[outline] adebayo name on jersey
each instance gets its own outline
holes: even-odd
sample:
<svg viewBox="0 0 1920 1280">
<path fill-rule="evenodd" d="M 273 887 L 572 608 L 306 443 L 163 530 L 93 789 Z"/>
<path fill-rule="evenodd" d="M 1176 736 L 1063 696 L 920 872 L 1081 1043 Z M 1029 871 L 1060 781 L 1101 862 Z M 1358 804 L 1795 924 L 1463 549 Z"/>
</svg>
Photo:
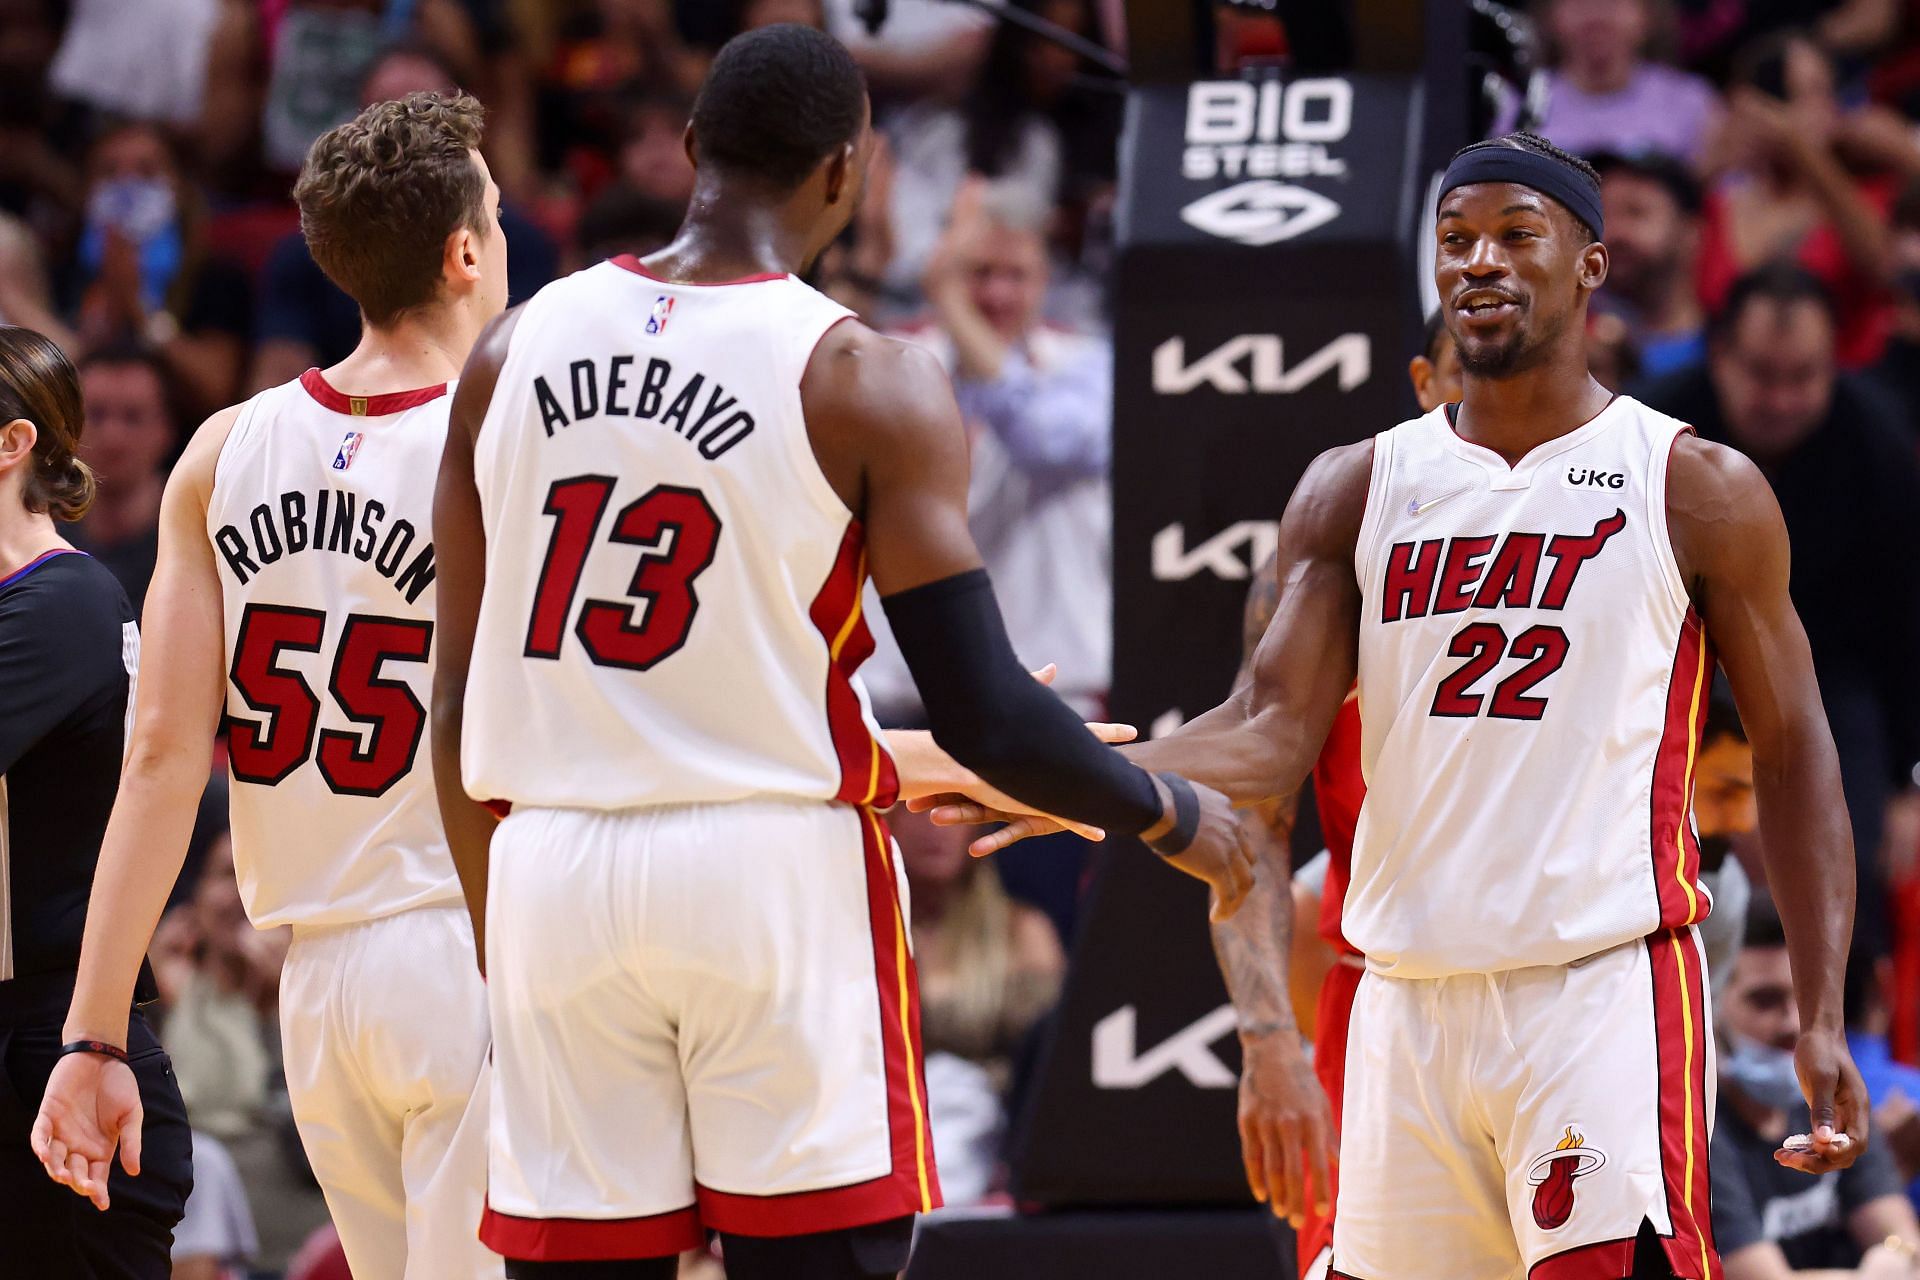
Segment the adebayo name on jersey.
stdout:
<svg viewBox="0 0 1920 1280">
<path fill-rule="evenodd" d="M 371 566 L 411 603 L 415 603 L 436 575 L 433 544 L 428 540 L 416 550 L 423 534 L 405 518 L 390 519 L 386 504 L 345 489 L 327 487 L 308 492 L 284 491 L 275 502 L 263 502 L 252 508 L 244 528 L 234 523 L 222 525 L 213 538 L 225 564 L 241 585 L 283 558 L 314 550 L 346 555 Z"/>
<path fill-rule="evenodd" d="M 603 359 L 580 359 L 569 364 L 567 382 L 557 389 L 543 376 L 534 377 L 534 391 L 547 437 L 593 418 L 622 417 L 655 422 L 691 442 L 703 458 L 715 461 L 750 436 L 755 428 L 754 418 L 722 384 L 697 371 L 678 380 L 668 359 L 646 357 L 643 368 L 635 355 L 619 354 Z"/>
</svg>

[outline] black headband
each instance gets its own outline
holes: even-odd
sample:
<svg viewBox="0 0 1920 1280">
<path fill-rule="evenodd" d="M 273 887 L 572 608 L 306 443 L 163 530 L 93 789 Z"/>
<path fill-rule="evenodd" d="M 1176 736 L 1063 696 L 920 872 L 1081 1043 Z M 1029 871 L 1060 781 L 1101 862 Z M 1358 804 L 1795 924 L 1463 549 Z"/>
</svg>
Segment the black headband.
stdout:
<svg viewBox="0 0 1920 1280">
<path fill-rule="evenodd" d="M 1515 147 L 1489 146 L 1458 154 L 1448 167 L 1442 180 L 1439 201 L 1461 186 L 1484 182 L 1505 183 L 1526 186 L 1559 202 L 1590 228 L 1596 239 L 1603 238 L 1604 227 L 1598 193 L 1561 162 L 1536 152 Z"/>
</svg>

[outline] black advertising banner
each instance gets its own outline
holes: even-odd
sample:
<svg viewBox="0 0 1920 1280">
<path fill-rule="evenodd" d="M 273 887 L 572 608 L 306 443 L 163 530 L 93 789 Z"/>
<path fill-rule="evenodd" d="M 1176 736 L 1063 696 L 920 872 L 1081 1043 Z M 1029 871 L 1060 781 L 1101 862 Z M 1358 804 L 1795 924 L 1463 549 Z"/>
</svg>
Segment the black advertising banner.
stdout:
<svg viewBox="0 0 1920 1280">
<path fill-rule="evenodd" d="M 1241 610 L 1252 572 L 1276 545 L 1278 518 L 1304 469 L 1322 450 L 1384 430 L 1415 411 L 1404 368 L 1418 341 L 1414 233 L 1426 188 L 1418 81 L 1386 76 L 1351 75 L 1137 87 L 1130 97 L 1122 154 L 1121 249 L 1116 288 L 1114 716 L 1155 733 L 1211 708 L 1227 694 L 1238 659 Z M 1015 1161 L 1015 1194 L 1048 1205 L 1221 1204 L 1246 1201 L 1234 1115 L 1238 1057 L 1232 1013 L 1210 951 L 1204 890 L 1129 842 L 1107 845 L 1077 940 L 1058 1025 Z"/>
</svg>

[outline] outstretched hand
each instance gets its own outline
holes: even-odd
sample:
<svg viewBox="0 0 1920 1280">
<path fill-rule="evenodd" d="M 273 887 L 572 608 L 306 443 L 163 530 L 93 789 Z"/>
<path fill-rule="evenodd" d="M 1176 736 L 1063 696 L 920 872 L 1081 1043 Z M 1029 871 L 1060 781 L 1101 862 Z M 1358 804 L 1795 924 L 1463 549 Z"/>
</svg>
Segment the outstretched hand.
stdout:
<svg viewBox="0 0 1920 1280">
<path fill-rule="evenodd" d="M 137 1081 L 128 1064 L 93 1053 L 72 1053 L 61 1058 L 51 1073 L 31 1135 L 31 1148 L 53 1181 L 67 1186 L 104 1211 L 109 1207 L 108 1180 L 116 1145 L 123 1168 L 131 1177 L 139 1174 L 143 1112 Z"/>
</svg>

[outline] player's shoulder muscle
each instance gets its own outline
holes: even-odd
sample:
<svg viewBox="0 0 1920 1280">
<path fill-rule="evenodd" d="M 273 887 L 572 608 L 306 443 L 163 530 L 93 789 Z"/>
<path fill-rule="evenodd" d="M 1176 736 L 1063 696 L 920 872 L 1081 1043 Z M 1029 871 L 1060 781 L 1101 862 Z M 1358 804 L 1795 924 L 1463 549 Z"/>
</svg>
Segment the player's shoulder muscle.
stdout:
<svg viewBox="0 0 1920 1280">
<path fill-rule="evenodd" d="M 162 505 L 169 507 L 190 506 L 197 509 L 197 516 L 204 517 L 212 493 L 215 474 L 226 444 L 244 409 L 244 404 L 222 409 L 206 419 L 194 433 L 168 477 Z"/>
<path fill-rule="evenodd" d="M 1301 557 L 1345 557 L 1350 563 L 1365 516 L 1374 458 L 1374 442 L 1371 438 L 1325 450 L 1310 464 L 1289 501 L 1281 527 L 1281 556 Z"/>
<path fill-rule="evenodd" d="M 1666 501 L 1669 531 L 1678 567 L 1692 590 L 1713 579 L 1743 580 L 1756 573 L 1785 581 L 1788 549 L 1784 520 L 1769 482 L 1751 460 L 1734 449 L 1687 434 L 1676 438 L 1669 463 Z"/>
<path fill-rule="evenodd" d="M 965 437 L 949 379 L 936 357 L 922 346 L 879 334 L 861 322 L 849 318 L 831 327 L 814 349 L 801 378 L 801 402 L 810 441 L 827 480 L 852 510 L 861 511 L 868 474 L 892 471 L 897 465 L 966 468 Z"/>
</svg>

